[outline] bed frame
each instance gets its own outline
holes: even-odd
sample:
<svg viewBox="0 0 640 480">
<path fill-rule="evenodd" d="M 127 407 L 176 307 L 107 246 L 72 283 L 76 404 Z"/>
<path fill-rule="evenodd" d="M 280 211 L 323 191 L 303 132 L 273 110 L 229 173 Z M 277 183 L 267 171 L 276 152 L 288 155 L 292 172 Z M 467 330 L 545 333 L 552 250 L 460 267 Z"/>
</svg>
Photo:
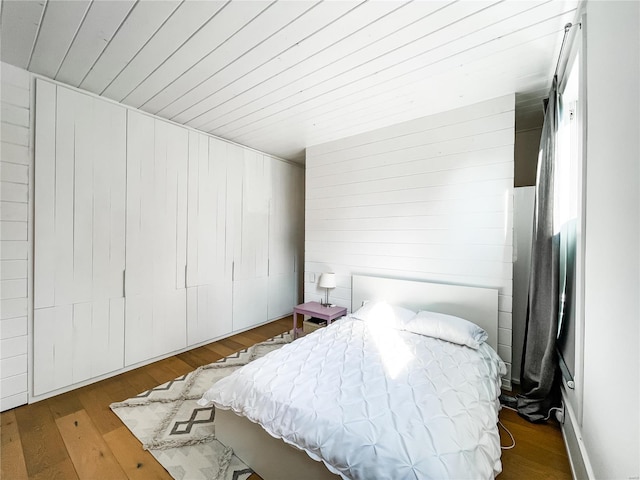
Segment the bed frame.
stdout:
<svg viewBox="0 0 640 480">
<path fill-rule="evenodd" d="M 357 310 L 366 300 L 383 300 L 415 310 L 429 310 L 459 316 L 477 324 L 486 330 L 489 336 L 488 343 L 497 350 L 498 312 L 498 291 L 494 289 L 430 283 L 426 282 L 355 275 L 352 278 L 352 311 Z M 306 453 L 286 444 L 281 440 L 272 437 L 258 425 L 227 410 L 216 409 L 215 425 L 217 438 L 224 444 L 232 448 L 235 454 L 265 480 L 297 480 L 301 478 L 308 480 L 337 479 L 338 477 L 327 470 L 323 463 L 312 460 Z"/>
<path fill-rule="evenodd" d="M 383 300 L 390 304 L 400 305 L 415 311 L 426 310 L 453 315 L 466 319 L 482 327 L 488 334 L 487 343 L 497 352 L 498 320 L 498 291 L 494 289 L 397 279 L 355 275 L 352 278 L 352 312 L 361 307 L 366 300 Z"/>
</svg>

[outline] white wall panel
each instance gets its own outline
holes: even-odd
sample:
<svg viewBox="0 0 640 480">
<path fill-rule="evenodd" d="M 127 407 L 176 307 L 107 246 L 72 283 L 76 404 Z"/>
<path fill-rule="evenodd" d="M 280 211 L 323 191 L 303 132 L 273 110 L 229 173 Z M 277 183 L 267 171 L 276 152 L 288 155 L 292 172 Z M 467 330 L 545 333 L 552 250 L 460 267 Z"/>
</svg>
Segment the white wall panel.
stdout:
<svg viewBox="0 0 640 480">
<path fill-rule="evenodd" d="M 584 221 L 584 297 L 583 373 L 577 364 L 576 386 L 578 405 L 571 401 L 573 410 L 581 412 L 573 423 L 578 442 L 583 442 L 581 452 L 591 478 L 631 478 L 640 476 L 640 461 L 637 453 L 640 449 L 640 385 L 638 343 L 640 336 L 640 270 L 640 145 L 637 138 L 640 127 L 640 2 L 586 2 L 586 24 L 583 28 L 585 47 L 579 60 L 586 63 L 584 82 L 586 93 L 586 121 L 589 130 L 585 133 L 586 159 Z M 576 350 L 581 348 L 579 332 L 576 336 Z M 616 402 L 612 405 L 610 392 L 615 392 Z"/>
<path fill-rule="evenodd" d="M 0 193 L 0 200 L 9 202 L 28 203 L 28 198 L 29 191 L 27 185 L 20 184 L 7 182 L 1 182 L 2 190 Z"/>
<path fill-rule="evenodd" d="M 2 385 L 0 389 L 0 410 L 14 407 L 27 402 L 28 378 L 28 341 L 30 261 L 31 254 L 29 233 L 30 189 L 29 180 L 32 168 L 30 100 L 31 78 L 29 73 L 19 68 L 3 63 L 0 68 L 1 79 L 0 124 L 2 132 L 0 159 L 0 291 L 0 317 L 1 321 L 0 336 L 0 346 L 3 361 L 0 370 L 2 377 Z M 32 15 L 38 6 L 3 5 L 3 28 L 14 29 L 16 25 L 6 25 L 6 15 Z M 6 53 L 20 62 L 26 60 L 23 45 L 2 43 L 3 59 Z"/>
<path fill-rule="evenodd" d="M 0 317 L 2 320 L 15 318 L 16 317 L 21 317 L 25 318 L 24 330 L 26 331 L 27 328 L 26 323 L 26 318 L 28 311 L 28 298 L 19 298 L 15 299 L 7 300 L 0 302 Z M 0 336 L 1 339 L 5 337 Z"/>
<path fill-rule="evenodd" d="M 4 339 L 12 338 L 27 335 L 27 326 L 26 317 L 25 316 L 21 317 L 16 317 L 5 319 L 0 320 L 0 337 Z"/>
<path fill-rule="evenodd" d="M 1 149 L 0 153 L 4 162 L 7 162 L 25 165 L 31 165 L 32 162 L 30 150 L 28 146 L 18 145 L 13 144 L 2 141 L 0 144 Z"/>
<path fill-rule="evenodd" d="M 0 108 L 0 114 L 5 122 L 12 124 L 19 125 L 25 127 L 29 127 L 30 115 L 29 109 L 5 103 Z"/>
<path fill-rule="evenodd" d="M 4 359 L 26 354 L 28 349 L 27 344 L 27 335 L 19 336 L 0 340 L 0 358 Z"/>
<path fill-rule="evenodd" d="M 0 241 L 0 259 L 4 260 L 11 259 L 28 259 L 28 243 L 23 241 Z"/>
<path fill-rule="evenodd" d="M 316 300 L 324 293 L 316 284 L 320 273 L 330 271 L 336 272 L 338 286 L 330 295 L 335 304 L 350 307 L 351 274 L 365 274 L 426 280 L 497 288 L 500 292 L 499 349 L 506 362 L 511 362 L 511 329 L 514 106 L 513 95 L 382 129 L 307 149 L 306 172 L 305 300 Z"/>
<path fill-rule="evenodd" d="M 23 203 L 6 201 L 0 201 L 0 217 L 4 220 L 16 221 L 20 221 L 28 217 L 28 203 Z"/>
<path fill-rule="evenodd" d="M 26 371 L 25 373 L 0 379 L 0 390 L 8 396 L 12 396 L 20 393 L 25 391 L 28 387 L 27 383 L 28 379 Z"/>
<path fill-rule="evenodd" d="M 0 371 L 3 379 L 11 377 L 18 375 L 22 375 L 27 373 L 27 354 L 15 356 L 0 360 Z"/>
<path fill-rule="evenodd" d="M 4 83 L 1 94 L 2 103 L 22 107 L 29 106 L 30 100 L 30 93 L 29 82 L 27 79 L 27 82 L 19 86 L 14 84 Z M 16 68 L 3 62 L 3 78 L 5 78 L 4 73 L 5 69 L 14 69 Z M 11 143 L 15 143 L 8 140 L 3 140 Z"/>
<path fill-rule="evenodd" d="M 5 182 L 24 184 L 28 184 L 29 174 L 29 170 L 28 166 L 17 164 L 10 163 L 6 162 L 2 162 L 0 169 L 0 177 L 4 183 Z"/>
</svg>

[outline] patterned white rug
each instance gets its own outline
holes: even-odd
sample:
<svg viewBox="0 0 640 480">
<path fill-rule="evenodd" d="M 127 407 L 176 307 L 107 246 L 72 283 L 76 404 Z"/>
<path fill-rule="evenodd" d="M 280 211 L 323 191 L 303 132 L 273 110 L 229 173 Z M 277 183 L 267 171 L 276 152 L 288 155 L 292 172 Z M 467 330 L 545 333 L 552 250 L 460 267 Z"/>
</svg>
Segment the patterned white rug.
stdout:
<svg viewBox="0 0 640 480">
<path fill-rule="evenodd" d="M 144 449 L 149 450 L 164 468 L 177 480 L 235 480 L 246 479 L 254 472 L 235 456 L 230 449 L 215 439 L 215 407 L 200 407 L 196 402 L 212 384 L 253 360 L 290 342 L 292 338 L 288 332 L 266 341 L 231 355 L 211 364 L 199 367 L 194 371 L 124 401 L 111 404 L 110 408 L 142 443 Z"/>
</svg>

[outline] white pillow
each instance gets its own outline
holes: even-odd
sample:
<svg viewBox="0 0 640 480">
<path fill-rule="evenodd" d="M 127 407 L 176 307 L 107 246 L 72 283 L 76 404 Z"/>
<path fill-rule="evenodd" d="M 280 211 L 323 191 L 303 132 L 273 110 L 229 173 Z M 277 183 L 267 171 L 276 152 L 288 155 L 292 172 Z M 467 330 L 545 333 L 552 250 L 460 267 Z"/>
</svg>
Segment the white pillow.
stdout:
<svg viewBox="0 0 640 480">
<path fill-rule="evenodd" d="M 439 313 L 427 311 L 421 311 L 404 324 L 404 329 L 411 332 L 444 340 L 476 349 L 488 338 L 486 331 L 477 325 L 467 320 L 455 316 Z"/>
<path fill-rule="evenodd" d="M 364 305 L 351 315 L 352 317 L 366 322 L 370 322 L 386 326 L 397 329 L 403 329 L 405 324 L 412 318 L 416 316 L 416 312 L 406 308 L 389 304 L 383 301 L 367 301 Z"/>
</svg>

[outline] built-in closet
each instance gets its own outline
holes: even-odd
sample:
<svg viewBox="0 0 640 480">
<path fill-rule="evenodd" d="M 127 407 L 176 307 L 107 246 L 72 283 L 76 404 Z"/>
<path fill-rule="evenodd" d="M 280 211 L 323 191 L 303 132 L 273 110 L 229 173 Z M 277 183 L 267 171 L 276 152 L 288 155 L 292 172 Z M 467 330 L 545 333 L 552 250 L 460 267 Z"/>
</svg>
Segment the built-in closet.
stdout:
<svg viewBox="0 0 640 480">
<path fill-rule="evenodd" d="M 38 78 L 36 85 L 34 260 L 33 391 L 36 397 L 140 364 L 287 315 L 297 302 L 303 226 L 303 169 L 270 156 Z"/>
</svg>

